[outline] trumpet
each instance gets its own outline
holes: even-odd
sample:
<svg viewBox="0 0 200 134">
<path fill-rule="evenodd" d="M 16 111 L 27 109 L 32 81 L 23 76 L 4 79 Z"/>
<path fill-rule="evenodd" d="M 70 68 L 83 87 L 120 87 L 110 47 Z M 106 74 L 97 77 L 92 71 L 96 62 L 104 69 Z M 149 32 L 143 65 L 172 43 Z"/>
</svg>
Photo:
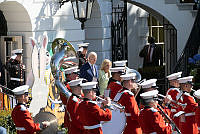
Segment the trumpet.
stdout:
<svg viewBox="0 0 200 134">
<path fill-rule="evenodd" d="M 180 106 L 184 107 L 188 104 L 183 104 L 172 99 L 167 98 L 170 100 L 170 101 Z M 163 98 L 165 98 L 167 97 L 161 94 L 159 94 L 157 95 Z"/>
<path fill-rule="evenodd" d="M 116 103 L 115 102 L 111 101 L 111 105 L 121 110 L 124 110 L 126 108 L 120 104 Z M 96 96 L 96 98 L 102 101 L 106 101 L 106 100 L 98 96 Z"/>
</svg>

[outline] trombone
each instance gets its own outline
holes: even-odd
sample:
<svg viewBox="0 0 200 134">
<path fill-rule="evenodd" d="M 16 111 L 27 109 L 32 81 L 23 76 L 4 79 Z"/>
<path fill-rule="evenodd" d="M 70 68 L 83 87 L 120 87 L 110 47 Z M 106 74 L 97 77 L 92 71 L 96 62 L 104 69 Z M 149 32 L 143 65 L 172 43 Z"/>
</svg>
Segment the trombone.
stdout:
<svg viewBox="0 0 200 134">
<path fill-rule="evenodd" d="M 170 100 L 170 101 L 180 106 L 184 107 L 188 104 L 184 104 L 176 101 L 172 99 L 167 98 Z M 161 94 L 159 94 L 157 95 L 163 98 L 165 98 L 167 97 Z"/>
<path fill-rule="evenodd" d="M 111 106 L 113 106 L 121 110 L 124 110 L 126 108 L 120 104 L 116 103 L 112 101 L 111 102 Z M 106 101 L 106 100 L 98 96 L 96 96 L 96 98 L 102 101 Z"/>
</svg>

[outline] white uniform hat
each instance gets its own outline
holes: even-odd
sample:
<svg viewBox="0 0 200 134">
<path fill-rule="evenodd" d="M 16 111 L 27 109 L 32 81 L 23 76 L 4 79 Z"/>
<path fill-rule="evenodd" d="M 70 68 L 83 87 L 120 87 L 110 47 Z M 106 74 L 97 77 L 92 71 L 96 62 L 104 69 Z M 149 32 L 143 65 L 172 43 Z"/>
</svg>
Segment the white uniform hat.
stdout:
<svg viewBox="0 0 200 134">
<path fill-rule="evenodd" d="M 96 86 L 98 82 L 88 82 L 84 83 L 80 84 L 80 85 L 84 91 L 85 90 L 88 89 L 89 90 L 95 88 L 96 88 Z"/>
<path fill-rule="evenodd" d="M 79 47 L 78 51 L 81 51 L 82 53 L 83 49 L 83 48 L 87 48 L 89 44 L 90 43 L 81 43 L 76 45 L 80 46 Z"/>
<path fill-rule="evenodd" d="M 20 86 L 18 87 L 13 89 L 12 92 L 16 95 L 22 95 L 28 92 L 28 90 L 29 86 L 27 85 L 22 85 L 24 86 Z"/>
<path fill-rule="evenodd" d="M 193 93 L 194 97 L 197 97 L 195 98 L 200 99 L 200 89 L 199 89 Z"/>
<path fill-rule="evenodd" d="M 193 76 L 190 76 L 181 78 L 178 79 L 179 83 L 192 83 Z"/>
<path fill-rule="evenodd" d="M 119 76 L 123 79 L 121 80 L 135 80 L 136 78 L 136 73 L 130 73 L 132 74 L 127 74 Z"/>
<path fill-rule="evenodd" d="M 173 80 L 177 79 L 181 77 L 182 72 L 176 72 L 178 73 L 174 73 L 167 76 L 168 80 Z"/>
<path fill-rule="evenodd" d="M 74 67 L 68 68 L 64 70 L 65 74 L 72 74 L 73 72 L 77 72 L 78 70 L 78 66 L 76 66 Z"/>
<path fill-rule="evenodd" d="M 121 61 L 117 61 L 113 62 L 116 68 L 117 67 L 125 67 L 127 62 L 127 60 L 123 60 Z"/>
<path fill-rule="evenodd" d="M 14 59 L 18 56 L 15 54 L 11 56 L 11 59 Z"/>
<path fill-rule="evenodd" d="M 72 80 L 69 82 L 68 83 L 70 87 L 73 86 L 80 86 L 81 83 L 82 85 L 82 80 L 84 79 L 75 79 L 77 80 Z"/>
<path fill-rule="evenodd" d="M 145 92 L 141 94 L 140 95 L 142 99 L 151 99 L 155 97 L 157 97 L 159 91 L 157 90 L 150 90 L 152 91 Z"/>
<path fill-rule="evenodd" d="M 143 88 L 147 88 L 156 87 L 156 83 L 157 79 L 148 79 L 150 80 L 145 81 L 140 84 L 142 87 Z"/>
<path fill-rule="evenodd" d="M 11 51 L 13 52 L 11 53 L 16 54 L 22 54 L 22 50 L 24 49 L 16 49 Z"/>
<path fill-rule="evenodd" d="M 110 68 L 110 71 L 113 72 L 125 72 L 125 67 L 113 67 L 115 68 Z"/>
</svg>

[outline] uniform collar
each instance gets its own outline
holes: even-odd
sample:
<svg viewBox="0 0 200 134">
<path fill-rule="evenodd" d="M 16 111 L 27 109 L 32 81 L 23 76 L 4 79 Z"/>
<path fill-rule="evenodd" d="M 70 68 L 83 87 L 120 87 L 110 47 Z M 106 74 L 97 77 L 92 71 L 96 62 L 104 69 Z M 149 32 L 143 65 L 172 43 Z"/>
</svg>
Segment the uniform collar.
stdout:
<svg viewBox="0 0 200 134">
<path fill-rule="evenodd" d="M 80 99 L 81 97 L 73 93 L 72 92 L 72 96 L 75 96 Z"/>
<path fill-rule="evenodd" d="M 93 101 L 91 99 L 85 98 L 84 97 L 83 101 Z"/>
<path fill-rule="evenodd" d="M 150 106 L 145 106 L 144 109 L 152 108 Z"/>
<path fill-rule="evenodd" d="M 27 107 L 26 104 L 22 103 L 17 103 L 17 106 L 21 105 L 25 105 L 23 106 Z"/>
</svg>

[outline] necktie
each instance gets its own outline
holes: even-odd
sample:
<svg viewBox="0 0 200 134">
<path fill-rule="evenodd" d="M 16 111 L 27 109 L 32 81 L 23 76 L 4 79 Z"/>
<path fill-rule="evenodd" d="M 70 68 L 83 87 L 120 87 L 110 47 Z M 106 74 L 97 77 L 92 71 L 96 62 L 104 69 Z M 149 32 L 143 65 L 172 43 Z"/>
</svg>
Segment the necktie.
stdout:
<svg viewBox="0 0 200 134">
<path fill-rule="evenodd" d="M 147 61 L 148 62 L 150 62 L 151 50 L 151 45 L 150 45 L 148 50 Z"/>
<path fill-rule="evenodd" d="M 92 65 L 92 70 L 95 77 L 95 69 L 94 65 Z"/>
</svg>

